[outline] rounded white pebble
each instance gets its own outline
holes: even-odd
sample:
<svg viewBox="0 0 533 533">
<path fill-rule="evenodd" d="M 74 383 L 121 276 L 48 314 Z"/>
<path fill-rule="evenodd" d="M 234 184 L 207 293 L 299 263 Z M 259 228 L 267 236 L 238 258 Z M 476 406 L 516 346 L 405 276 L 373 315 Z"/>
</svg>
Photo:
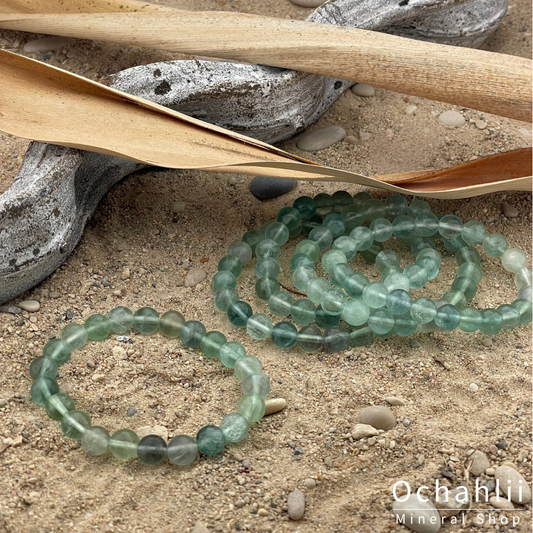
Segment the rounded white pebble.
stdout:
<svg viewBox="0 0 533 533">
<path fill-rule="evenodd" d="M 300 520 L 303 516 L 305 512 L 305 497 L 304 493 L 298 490 L 290 492 L 287 498 L 287 508 L 289 517 L 293 520 Z"/>
<path fill-rule="evenodd" d="M 371 97 L 375 95 L 375 90 L 373 86 L 365 84 L 360 83 L 356 83 L 358 84 L 353 85 L 351 89 L 354 94 L 361 97 Z"/>
<path fill-rule="evenodd" d="M 30 312 L 37 312 L 40 308 L 40 304 L 38 301 L 34 300 L 26 300 L 19 303 L 18 306 L 19 307 L 23 310 Z"/>
<path fill-rule="evenodd" d="M 444 125 L 450 127 L 454 127 L 458 128 L 464 126 L 465 120 L 463 116 L 459 112 L 450 110 L 444 112 L 439 115 L 438 120 Z"/>
<path fill-rule="evenodd" d="M 25 44 L 23 48 L 23 53 L 40 53 L 49 52 L 64 48 L 69 46 L 74 43 L 77 39 L 66 37 L 48 37 L 30 41 Z"/>
<path fill-rule="evenodd" d="M 469 386 L 469 390 L 472 392 L 477 392 L 479 390 L 479 386 L 477 384 L 473 383 L 472 382 Z"/>
<path fill-rule="evenodd" d="M 207 275 L 206 271 L 201 268 L 191 268 L 185 278 L 184 283 L 185 287 L 193 287 L 197 285 L 206 279 Z"/>
<path fill-rule="evenodd" d="M 276 398 L 265 401 L 265 416 L 279 412 L 285 408 L 286 404 L 286 400 L 282 398 Z"/>
<path fill-rule="evenodd" d="M 338 142 L 342 141 L 346 135 L 346 131 L 342 128 L 338 126 L 330 126 L 306 133 L 301 136 L 297 144 L 298 148 L 304 151 L 318 151 L 329 147 Z"/>
</svg>

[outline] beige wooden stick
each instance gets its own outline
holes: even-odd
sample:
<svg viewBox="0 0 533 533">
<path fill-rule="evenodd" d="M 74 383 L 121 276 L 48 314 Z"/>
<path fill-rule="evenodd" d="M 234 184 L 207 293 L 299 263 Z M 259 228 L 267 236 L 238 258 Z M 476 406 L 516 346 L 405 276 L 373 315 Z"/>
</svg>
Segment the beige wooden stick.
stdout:
<svg viewBox="0 0 533 533">
<path fill-rule="evenodd" d="M 43 14 L 0 14 L 0 27 L 10 29 L 114 42 L 172 51 L 211 56 L 288 68 L 370 84 L 399 92 L 451 103 L 524 121 L 531 121 L 532 62 L 527 59 L 482 51 L 435 44 L 352 28 L 239 14 L 182 11 L 178 13 Z"/>
</svg>

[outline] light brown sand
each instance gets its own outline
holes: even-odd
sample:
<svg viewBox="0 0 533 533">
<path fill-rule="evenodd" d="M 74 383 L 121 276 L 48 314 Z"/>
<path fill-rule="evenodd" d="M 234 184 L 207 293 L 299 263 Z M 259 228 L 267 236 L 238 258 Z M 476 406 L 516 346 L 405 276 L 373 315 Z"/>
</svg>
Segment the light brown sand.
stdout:
<svg viewBox="0 0 533 533">
<path fill-rule="evenodd" d="M 382 532 L 406 530 L 391 519 L 392 485 L 402 478 L 415 489 L 424 484 L 434 488 L 436 478 L 453 487 L 466 480 L 464 466 L 470 449 L 485 451 L 494 467 L 511 460 L 531 483 L 531 338 L 529 326 L 498 334 L 489 345 L 484 335 L 440 332 L 417 337 L 421 347 L 413 348 L 410 339 L 395 338 L 338 354 L 305 354 L 300 351 L 281 352 L 270 343 L 254 342 L 213 309 L 209 281 L 228 246 L 248 229 L 257 228 L 300 195 L 339 190 L 340 186 L 301 184 L 287 196 L 262 203 L 249 194 L 247 177 L 236 182 L 202 172 L 152 171 L 126 179 L 108 194 L 89 224 L 77 249 L 60 271 L 21 298 L 41 297 L 41 311 L 24 315 L 24 325 L 17 326 L 18 317 L 0 313 L 0 401 L 0 441 L 22 437 L 22 444 L 0 453 L 0 532 L 184 532 L 200 520 L 212 531 Z M 256 424 L 244 445 L 230 445 L 222 456 L 199 460 L 185 470 L 167 464 L 151 469 L 136 462 L 123 465 L 112 457 L 89 458 L 76 442 L 66 439 L 29 396 L 28 364 L 52 334 L 58 335 L 70 310 L 79 323 L 93 313 L 107 313 L 114 305 L 152 306 L 161 312 L 173 307 L 238 341 L 261 359 L 272 384 L 272 397 L 284 397 L 288 408 Z M 93 424 L 113 430 L 163 424 L 171 434 L 194 434 L 203 424 L 219 423 L 223 415 L 234 410 L 240 392 L 232 375 L 218 364 L 163 337 L 135 337 L 131 346 L 108 340 L 75 353 L 71 362 L 61 368 L 59 383 L 92 418 Z M 471 122 L 460 130 L 446 128 L 437 122 L 436 113 L 455 107 L 377 89 L 375 98 L 361 99 L 348 91 L 314 127 L 339 124 L 351 134 L 372 133 L 369 140 L 353 145 L 343 142 L 313 156 L 316 161 L 369 174 L 447 166 L 479 156 L 531 144 L 530 125 L 487 115 L 488 128 L 479 131 L 474 124 L 480 113 L 459 109 Z M 461 201 L 430 201 L 435 211 L 483 221 L 489 232 L 500 232 L 527 253 L 531 265 L 531 196 L 526 193 L 504 193 Z M 169 58 L 167 54 L 83 41 L 66 51 L 48 54 L 48 62 L 93 79 L 138 64 Z M 485 49 L 531 57 L 531 6 L 528 0 L 514 0 L 501 28 L 488 42 Z M 373 446 L 349 437 L 361 409 L 393 395 L 403 398 L 407 405 L 392 408 L 399 420 L 411 421 L 380 436 Z M 169 5 L 190 9 L 222 9 L 304 19 L 308 12 L 283 0 L 264 1 L 166 0 Z M 514 297 L 513 277 L 491 258 L 483 263 L 485 275 L 473 303 L 481 307 L 498 306 Z M 6 190 L 19 168 L 27 142 L 0 134 L 0 191 Z M 286 511 L 286 494 L 297 488 L 306 492 L 307 508 L 303 521 L 290 523 Z M 422 293 L 435 297 L 446 291 L 455 274 L 452 257 L 446 255 L 441 273 Z M 508 531 L 487 523 L 478 526 L 477 513 L 470 512 L 464 526 L 447 526 L 446 531 Z M 239 292 L 257 311 L 266 309 L 253 295 L 253 273 L 246 269 Z M 205 267 L 209 280 L 194 288 L 184 288 L 183 280 L 190 267 Z M 36 36 L 0 31 L 0 47 L 15 49 Z M 531 531 L 530 504 L 524 510 L 503 514 L 521 517 L 520 531 Z M 518 208 L 519 217 L 506 220 L 500 208 L 504 200 Z M 289 282 L 288 251 L 284 253 L 282 279 Z M 172 214 L 173 202 L 186 202 L 185 214 Z M 506 448 L 490 455 L 489 446 L 505 440 Z M 375 271 L 357 261 L 356 265 L 373 279 Z M 305 455 L 295 456 L 289 443 L 302 447 Z M 307 489 L 303 481 L 316 479 L 316 489 Z M 131 270 L 130 280 L 120 279 L 125 266 Z M 130 419 L 125 411 L 133 405 L 139 412 Z M 298 153 L 293 139 L 282 147 Z M 111 280 L 111 288 L 102 287 L 103 276 Z M 96 373 L 105 376 L 100 383 L 91 379 Z M 405 112 L 411 105 L 417 106 L 413 115 Z"/>
</svg>

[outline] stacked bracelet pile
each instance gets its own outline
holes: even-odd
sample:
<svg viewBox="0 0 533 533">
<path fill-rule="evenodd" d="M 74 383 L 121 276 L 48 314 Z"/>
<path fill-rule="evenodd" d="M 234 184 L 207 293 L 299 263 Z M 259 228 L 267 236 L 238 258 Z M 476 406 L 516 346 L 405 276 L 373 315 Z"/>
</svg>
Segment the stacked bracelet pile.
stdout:
<svg viewBox="0 0 533 533">
<path fill-rule="evenodd" d="M 125 461 L 138 457 L 141 462 L 148 465 L 156 465 L 168 458 L 171 463 L 183 466 L 192 463 L 199 452 L 204 455 L 211 456 L 222 452 L 227 442 L 235 443 L 244 440 L 248 433 L 250 424 L 259 421 L 265 413 L 265 401 L 270 391 L 269 379 L 262 373 L 262 365 L 255 356 L 247 355 L 241 343 L 227 342 L 224 335 L 217 331 L 206 332 L 205 326 L 199 321 L 186 321 L 180 312 L 168 311 L 160 317 L 154 309 L 147 307 L 141 308 L 134 315 L 127 307 L 115 307 L 107 317 L 97 314 L 89 317 L 83 325 L 72 323 L 63 328 L 60 337 L 49 341 L 44 347 L 43 355 L 34 359 L 30 365 L 30 376 L 34 381 L 30 391 L 33 401 L 44 407 L 49 418 L 60 421 L 62 432 L 69 438 L 80 440 L 82 447 L 89 455 L 98 456 L 110 451 L 118 459 Z M 148 435 L 141 439 L 130 429 L 120 429 L 111 435 L 105 428 L 91 425 L 91 418 L 86 412 L 76 409 L 73 399 L 65 393 L 60 393 L 56 378 L 59 366 L 69 361 L 73 350 L 82 348 L 88 340 L 93 341 L 105 340 L 111 333 L 124 334 L 133 327 L 139 334 L 150 335 L 159 330 L 165 337 L 178 338 L 188 347 L 200 348 L 207 357 L 220 359 L 225 367 L 233 369 L 235 375 L 240 382 L 243 395 L 237 405 L 237 411 L 224 417 L 219 426 L 209 425 L 202 427 L 194 438 L 187 435 L 174 436 L 168 443 L 158 435 Z"/>
</svg>

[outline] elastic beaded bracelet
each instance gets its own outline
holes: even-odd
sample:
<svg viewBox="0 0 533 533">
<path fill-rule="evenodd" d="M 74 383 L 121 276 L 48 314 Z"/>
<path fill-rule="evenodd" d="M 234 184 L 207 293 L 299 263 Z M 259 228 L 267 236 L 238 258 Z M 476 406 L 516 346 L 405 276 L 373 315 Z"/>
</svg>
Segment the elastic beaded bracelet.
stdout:
<svg viewBox="0 0 533 533">
<path fill-rule="evenodd" d="M 168 457 L 171 463 L 182 466 L 192 463 L 199 452 L 204 455 L 211 456 L 222 452 L 227 442 L 241 442 L 247 436 L 251 423 L 258 422 L 264 416 L 266 399 L 270 391 L 270 380 L 263 374 L 261 362 L 254 356 L 246 354 L 244 347 L 238 343 L 228 342 L 223 334 L 217 331 L 206 332 L 206 328 L 199 321 L 186 321 L 181 313 L 171 310 L 160 316 L 154 309 L 147 307 L 141 308 L 134 315 L 128 308 L 120 306 L 112 309 L 107 317 L 98 314 L 90 316 L 83 325 L 72 323 L 63 328 L 60 337 L 49 341 L 43 349 L 43 355 L 33 360 L 29 367 L 30 376 L 34 381 L 31 388 L 31 397 L 36 404 L 44 406 L 48 417 L 61 422 L 61 429 L 65 436 L 81 441 L 82 448 L 90 455 L 99 456 L 109 451 L 120 460 L 125 461 L 138 457 L 143 464 L 153 465 L 161 463 Z M 185 435 L 179 435 L 170 440 L 168 444 L 159 435 L 148 435 L 141 439 L 130 429 L 121 429 L 110 435 L 105 428 L 91 425 L 90 415 L 76 408 L 71 396 L 61 392 L 55 380 L 59 367 L 70 360 L 72 350 L 82 348 L 88 340 L 95 341 L 105 340 L 111 333 L 124 334 L 134 327 L 139 334 L 150 335 L 158 330 L 168 338 L 180 338 L 184 345 L 193 348 L 200 348 L 206 357 L 220 360 L 225 367 L 233 369 L 236 377 L 240 382 L 243 395 L 237 404 L 237 411 L 226 415 L 218 426 L 208 425 L 201 428 L 195 438 Z"/>
</svg>

